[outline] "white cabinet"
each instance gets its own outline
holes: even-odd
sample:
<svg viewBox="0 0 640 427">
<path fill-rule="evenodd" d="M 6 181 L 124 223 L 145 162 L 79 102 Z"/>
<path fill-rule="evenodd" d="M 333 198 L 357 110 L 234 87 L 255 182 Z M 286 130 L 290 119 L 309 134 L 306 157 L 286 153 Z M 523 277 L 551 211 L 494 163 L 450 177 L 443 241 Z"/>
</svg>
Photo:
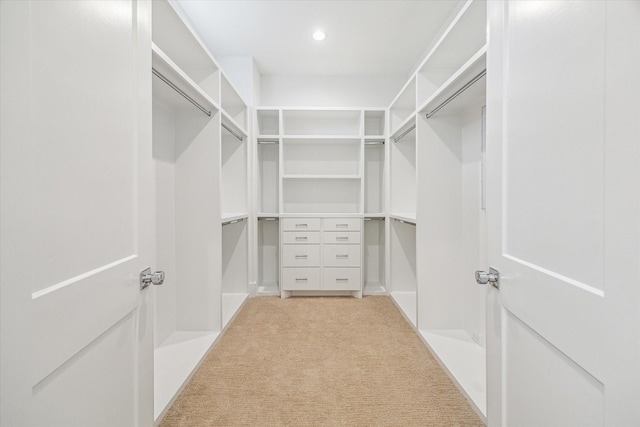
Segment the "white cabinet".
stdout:
<svg viewBox="0 0 640 427">
<path fill-rule="evenodd" d="M 299 218 L 285 218 L 281 220 L 282 297 L 297 295 L 316 295 L 346 294 L 362 297 L 361 269 L 362 263 L 362 218 L 342 217 L 315 218 L 301 217 Z"/>
</svg>

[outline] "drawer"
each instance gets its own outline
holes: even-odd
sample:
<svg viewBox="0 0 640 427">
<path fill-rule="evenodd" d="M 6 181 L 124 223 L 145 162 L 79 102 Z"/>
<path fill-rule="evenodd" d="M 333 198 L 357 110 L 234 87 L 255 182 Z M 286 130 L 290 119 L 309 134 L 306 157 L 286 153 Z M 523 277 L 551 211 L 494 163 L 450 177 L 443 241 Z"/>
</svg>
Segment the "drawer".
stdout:
<svg viewBox="0 0 640 427">
<path fill-rule="evenodd" d="M 359 267 L 361 260 L 361 245 L 332 245 L 328 244 L 323 246 L 323 265 L 329 267 Z"/>
<path fill-rule="evenodd" d="M 283 267 L 320 267 L 320 245 L 282 245 L 282 263 Z"/>
<path fill-rule="evenodd" d="M 323 231 L 361 231 L 361 218 L 323 218 Z"/>
<path fill-rule="evenodd" d="M 320 268 L 284 268 L 282 278 L 282 290 L 320 290 Z"/>
<path fill-rule="evenodd" d="M 306 232 L 284 231 L 282 237 L 284 244 L 320 244 L 320 232 Z"/>
<path fill-rule="evenodd" d="M 321 220 L 318 218 L 282 218 L 280 219 L 282 230 L 287 231 L 320 231 Z"/>
<path fill-rule="evenodd" d="M 327 231 L 323 233 L 323 240 L 325 244 L 360 244 L 361 235 L 359 231 L 351 232 Z"/>
<path fill-rule="evenodd" d="M 322 290 L 361 290 L 361 281 L 360 276 L 361 272 L 360 268 L 325 268 L 323 271 Z"/>
</svg>

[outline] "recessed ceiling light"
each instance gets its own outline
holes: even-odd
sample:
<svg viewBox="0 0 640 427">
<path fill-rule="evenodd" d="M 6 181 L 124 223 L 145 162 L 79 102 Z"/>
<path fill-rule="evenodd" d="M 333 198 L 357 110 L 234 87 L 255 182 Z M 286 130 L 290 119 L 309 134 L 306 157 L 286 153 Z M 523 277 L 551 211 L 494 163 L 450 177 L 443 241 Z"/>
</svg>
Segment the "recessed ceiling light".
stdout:
<svg viewBox="0 0 640 427">
<path fill-rule="evenodd" d="M 325 39 L 326 38 L 326 34 L 325 32 L 321 30 L 318 30 L 314 32 L 312 36 L 316 41 L 321 41 Z"/>
</svg>

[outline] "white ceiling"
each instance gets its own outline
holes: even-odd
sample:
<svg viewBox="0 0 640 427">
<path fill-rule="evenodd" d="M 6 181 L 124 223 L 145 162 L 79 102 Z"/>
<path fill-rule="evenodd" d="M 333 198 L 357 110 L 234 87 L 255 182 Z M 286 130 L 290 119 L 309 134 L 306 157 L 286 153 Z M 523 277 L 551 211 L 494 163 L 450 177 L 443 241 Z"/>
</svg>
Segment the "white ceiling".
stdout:
<svg viewBox="0 0 640 427">
<path fill-rule="evenodd" d="M 407 75 L 419 60 L 458 5 L 458 0 L 371 0 L 367 1 L 337 0 L 291 0 L 287 1 L 255 0 L 177 0 L 214 56 L 253 56 L 261 73 L 269 75 Z M 313 41 L 311 34 L 318 28 L 324 29 L 328 37 L 322 42 Z"/>
</svg>

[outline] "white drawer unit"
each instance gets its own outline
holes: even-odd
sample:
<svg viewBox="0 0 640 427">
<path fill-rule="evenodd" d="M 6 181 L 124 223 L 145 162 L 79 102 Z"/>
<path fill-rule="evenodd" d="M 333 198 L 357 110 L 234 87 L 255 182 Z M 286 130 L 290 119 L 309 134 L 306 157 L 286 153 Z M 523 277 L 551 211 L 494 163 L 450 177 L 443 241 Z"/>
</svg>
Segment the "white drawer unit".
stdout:
<svg viewBox="0 0 640 427">
<path fill-rule="evenodd" d="M 362 218 L 345 218 L 333 217 L 329 218 L 315 217 L 296 218 L 295 217 L 281 218 L 281 296 L 301 295 L 343 295 L 347 293 L 358 297 L 362 296 L 362 252 L 361 239 Z"/>
<path fill-rule="evenodd" d="M 320 231 L 321 227 L 321 218 L 282 218 L 280 222 L 283 231 Z"/>
<path fill-rule="evenodd" d="M 361 270 L 358 268 L 324 268 L 323 271 L 322 290 L 348 290 L 352 291 L 361 289 Z"/>
<path fill-rule="evenodd" d="M 323 222 L 323 231 L 361 231 L 361 224 L 362 220 L 359 218 L 324 218 L 322 222 Z"/>
<path fill-rule="evenodd" d="M 284 244 L 320 244 L 320 232 L 302 232 L 290 231 L 286 231 L 282 233 L 282 240 Z"/>
<path fill-rule="evenodd" d="M 321 285 L 320 276 L 320 268 L 284 268 L 282 275 L 282 290 L 315 290 L 319 289 Z"/>
<path fill-rule="evenodd" d="M 357 231 L 352 232 L 326 231 L 323 234 L 323 244 L 361 244 L 361 233 Z"/>
<path fill-rule="evenodd" d="M 328 244 L 323 246 L 323 265 L 327 267 L 360 267 L 361 263 L 361 252 L 360 245 L 336 245 Z"/>
<path fill-rule="evenodd" d="M 320 267 L 320 245 L 283 245 L 282 252 L 282 267 Z"/>
</svg>

